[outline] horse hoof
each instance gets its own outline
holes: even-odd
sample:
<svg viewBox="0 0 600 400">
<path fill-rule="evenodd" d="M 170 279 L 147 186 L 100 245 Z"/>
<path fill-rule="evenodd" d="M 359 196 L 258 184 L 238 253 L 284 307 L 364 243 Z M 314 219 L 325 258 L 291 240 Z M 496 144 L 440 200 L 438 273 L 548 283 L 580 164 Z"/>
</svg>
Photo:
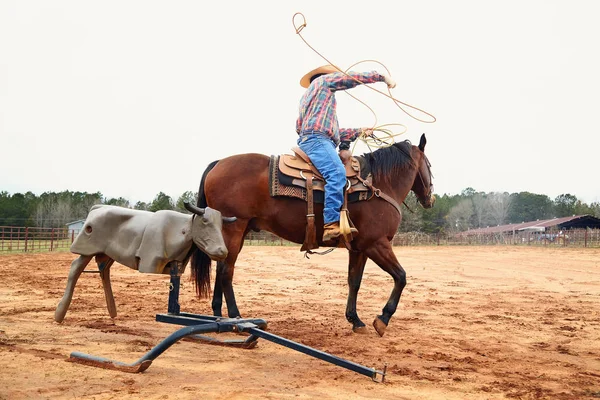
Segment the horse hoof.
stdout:
<svg viewBox="0 0 600 400">
<path fill-rule="evenodd" d="M 381 337 L 383 336 L 387 327 L 388 326 L 384 323 L 378 318 L 378 317 L 374 320 L 373 325 L 376 331 L 379 335 Z"/>
<path fill-rule="evenodd" d="M 353 332 L 357 334 L 368 334 L 368 329 L 365 327 L 367 326 L 362 326 L 358 327 L 353 327 Z"/>
</svg>

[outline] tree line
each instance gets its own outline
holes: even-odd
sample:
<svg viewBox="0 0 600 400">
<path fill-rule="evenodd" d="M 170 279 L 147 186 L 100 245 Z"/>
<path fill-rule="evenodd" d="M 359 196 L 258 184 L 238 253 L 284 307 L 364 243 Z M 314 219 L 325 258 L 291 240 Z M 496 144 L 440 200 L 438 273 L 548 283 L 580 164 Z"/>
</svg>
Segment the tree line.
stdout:
<svg viewBox="0 0 600 400">
<path fill-rule="evenodd" d="M 588 214 L 600 217 L 600 202 L 594 202 L 588 205 L 570 194 L 562 194 L 551 200 L 547 195 L 526 192 L 513 193 L 501 192 L 478 192 L 472 188 L 466 188 L 459 194 L 438 196 L 433 208 L 426 210 L 419 206 L 413 192 L 410 193 L 406 201 L 407 208 L 403 208 L 403 221 L 399 230 L 405 232 L 419 231 L 427 233 L 454 232 L 483 227 L 568 216 Z M 10 194 L 4 190 L 0 195 L 0 226 L 22 226 L 53 228 L 61 228 L 70 222 L 85 218 L 93 204 L 107 204 L 148 211 L 171 210 L 187 212 L 182 203 L 189 202 L 196 205 L 197 193 L 187 191 L 175 200 L 161 191 L 150 203 L 138 201 L 135 205 L 123 198 L 106 198 L 99 192 L 94 193 L 66 191 L 60 192 L 46 192 L 38 196 L 31 192 Z"/>
<path fill-rule="evenodd" d="M 132 205 L 129 200 L 121 197 L 115 198 L 106 198 L 100 192 L 92 193 L 67 191 L 58 192 L 46 192 L 38 196 L 31 192 L 10 194 L 5 191 L 0 191 L 0 226 L 40 227 L 45 228 L 63 228 L 67 223 L 86 218 L 91 207 L 96 204 L 105 204 L 150 211 L 167 210 L 175 210 L 187 213 L 182 203 L 189 202 L 196 205 L 197 194 L 190 191 L 185 192 L 175 201 L 169 196 L 162 192 L 156 195 L 153 201 L 148 203 L 139 201 Z"/>
<path fill-rule="evenodd" d="M 553 200 L 546 195 L 527 192 L 512 193 L 504 192 L 479 192 L 470 187 L 463 190 L 460 194 L 450 195 L 446 194 L 437 197 L 433 208 L 426 210 L 418 206 L 416 198 L 411 191 L 406 201 L 411 210 L 403 213 L 403 221 L 399 230 L 404 232 L 419 231 L 428 233 L 459 232 L 479 228 L 508 224 L 586 214 L 600 217 L 600 202 L 594 202 L 588 205 L 571 194 L 561 194 Z"/>
</svg>

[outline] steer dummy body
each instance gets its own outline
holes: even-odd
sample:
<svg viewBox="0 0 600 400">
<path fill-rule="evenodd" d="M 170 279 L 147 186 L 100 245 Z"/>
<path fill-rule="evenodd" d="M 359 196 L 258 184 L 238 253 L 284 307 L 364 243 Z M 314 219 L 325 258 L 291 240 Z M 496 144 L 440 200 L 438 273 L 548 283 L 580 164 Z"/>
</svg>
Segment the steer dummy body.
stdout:
<svg viewBox="0 0 600 400">
<path fill-rule="evenodd" d="M 154 212 L 142 211 L 107 205 L 101 205 L 92 208 L 81 231 L 70 248 L 71 252 L 85 256 L 104 254 L 119 263 L 143 273 L 163 273 L 167 263 L 171 261 L 184 261 L 192 245 L 192 221 L 193 215 L 165 210 Z"/>
<path fill-rule="evenodd" d="M 114 261 L 144 273 L 169 273 L 170 268 L 165 267 L 171 262 L 177 262 L 182 274 L 192 251 L 192 246 L 196 244 L 197 250 L 214 260 L 224 260 L 228 253 L 222 234 L 223 221 L 230 223 L 236 221 L 235 217 L 223 217 L 219 211 L 207 207 L 199 208 L 185 203 L 186 209 L 194 214 L 187 214 L 166 210 L 155 212 L 142 211 L 107 205 L 97 205 L 92 207 L 81 231 L 73 243 L 70 250 L 80 256 L 72 262 L 64 294 L 55 311 L 55 319 L 58 323 L 63 320 L 71 302 L 76 282 L 88 263 L 95 257 L 97 262 L 105 293 L 109 313 L 113 319 L 116 315 L 116 307 L 110 281 L 110 267 Z"/>
</svg>

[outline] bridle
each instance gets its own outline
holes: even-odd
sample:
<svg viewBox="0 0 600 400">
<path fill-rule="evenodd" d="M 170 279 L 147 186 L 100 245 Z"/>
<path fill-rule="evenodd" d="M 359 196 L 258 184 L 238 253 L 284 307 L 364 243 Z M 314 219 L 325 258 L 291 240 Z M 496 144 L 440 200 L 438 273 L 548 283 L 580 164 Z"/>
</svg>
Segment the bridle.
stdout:
<svg viewBox="0 0 600 400">
<path fill-rule="evenodd" d="M 418 178 L 420 179 L 422 187 L 427 191 L 425 197 L 430 201 L 432 201 L 433 187 L 433 175 L 431 171 L 431 164 L 428 158 L 425 153 L 421 151 L 425 161 L 429 178 L 429 185 L 430 186 L 426 187 L 425 181 L 421 173 L 421 167 L 415 161 L 411 153 L 406 151 L 402 147 L 395 147 L 410 158 L 412 166 L 416 169 Z M 413 212 L 407 204 L 404 201 L 403 203 L 409 211 Z M 417 197 L 418 201 L 424 206 L 423 202 Z"/>
<path fill-rule="evenodd" d="M 426 188 L 427 192 L 426 193 L 426 197 L 430 200 L 428 201 L 432 201 L 433 191 L 433 175 L 431 169 L 431 164 L 427 156 L 426 156 L 423 151 L 424 162 L 425 161 L 429 177 L 429 184 L 428 188 Z M 421 173 L 420 168 L 416 171 L 418 175 L 422 185 L 424 189 L 425 187 L 425 182 Z"/>
</svg>

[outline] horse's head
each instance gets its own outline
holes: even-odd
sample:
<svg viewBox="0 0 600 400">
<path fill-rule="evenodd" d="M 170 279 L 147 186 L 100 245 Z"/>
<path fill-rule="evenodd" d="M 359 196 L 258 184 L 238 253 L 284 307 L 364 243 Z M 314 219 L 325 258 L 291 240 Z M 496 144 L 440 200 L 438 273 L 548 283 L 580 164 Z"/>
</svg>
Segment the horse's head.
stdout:
<svg viewBox="0 0 600 400">
<path fill-rule="evenodd" d="M 418 148 L 421 151 L 417 152 L 420 155 L 415 160 L 417 164 L 417 174 L 411 190 L 415 193 L 420 204 L 425 208 L 429 208 L 433 207 L 435 201 L 435 197 L 433 194 L 433 188 L 431 166 L 427 157 L 424 152 L 426 141 L 425 134 L 422 134 Z"/>
</svg>

